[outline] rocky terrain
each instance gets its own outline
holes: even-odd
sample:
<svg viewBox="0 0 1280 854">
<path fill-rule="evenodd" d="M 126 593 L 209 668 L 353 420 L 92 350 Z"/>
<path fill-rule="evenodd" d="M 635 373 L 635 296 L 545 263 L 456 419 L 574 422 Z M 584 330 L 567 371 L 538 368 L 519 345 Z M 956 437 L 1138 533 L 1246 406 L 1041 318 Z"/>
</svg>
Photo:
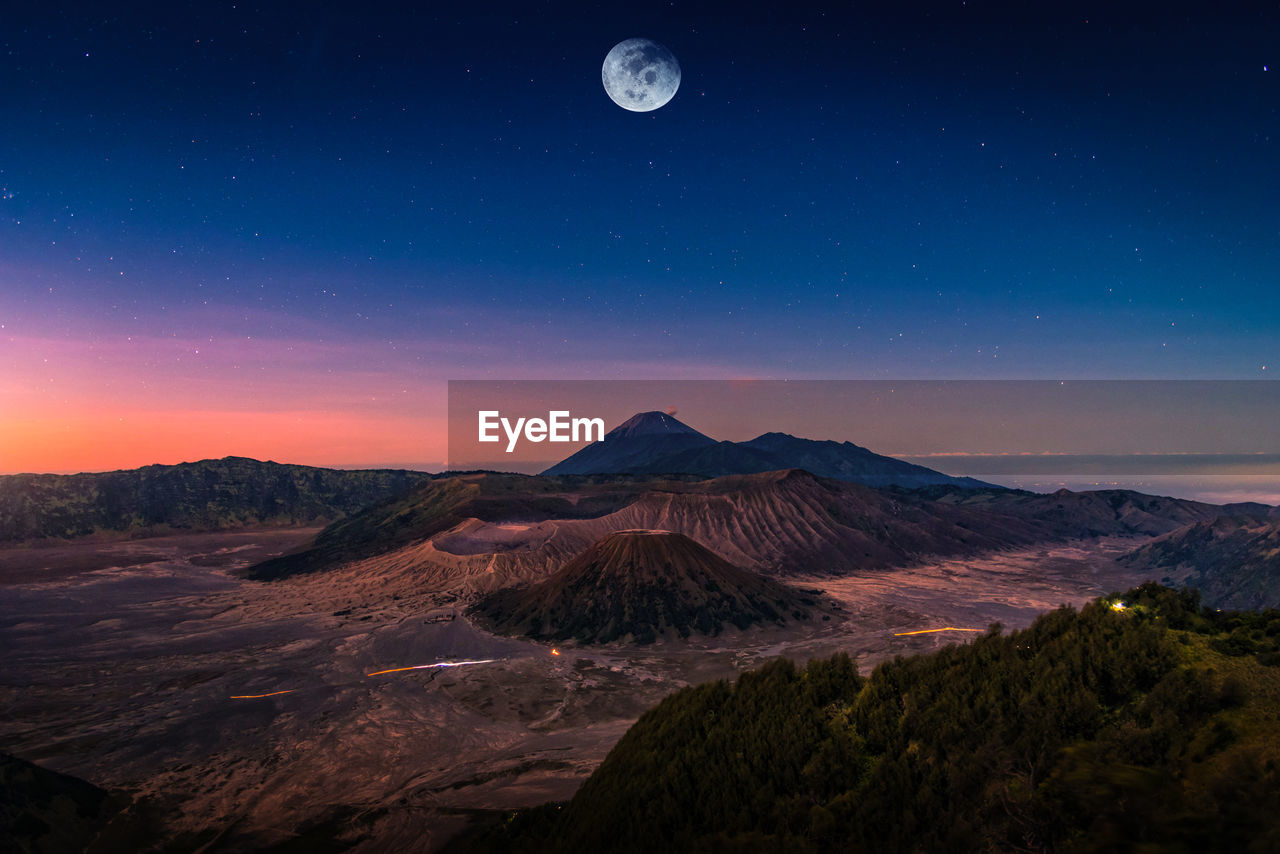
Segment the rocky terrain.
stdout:
<svg viewBox="0 0 1280 854">
<path fill-rule="evenodd" d="M 463 609 L 475 596 L 426 569 L 414 587 L 412 565 L 400 565 L 402 583 L 385 580 L 395 565 L 371 559 L 264 583 L 243 578 L 247 555 L 293 547 L 285 540 L 253 542 L 254 532 L 231 533 L 170 538 L 163 554 L 136 551 L 144 542 L 0 550 L 8 581 L 0 598 L 0 642 L 8 652 L 0 681 L 0 739 L 14 756 L 128 798 L 155 837 L 184 848 L 215 851 L 303 844 L 313 850 L 436 850 L 479 810 L 503 810 L 568 798 L 638 716 L 675 689 L 737 674 L 781 654 L 798 662 L 847 650 L 864 670 L 896 654 L 933 649 L 969 634 L 935 629 L 1025 625 L 1046 609 L 1126 587 L 1143 574 L 1115 565 L 1113 557 L 1132 546 L 1124 539 L 1029 547 L 835 577 L 808 575 L 785 580 L 802 594 L 822 588 L 833 619 L 798 621 L 640 645 L 553 643 L 498 637 L 473 625 Z M 26 581 L 14 583 L 23 559 L 32 561 Z"/>
<path fill-rule="evenodd" d="M 0 738 L 13 756 L 9 802 L 32 838 L 60 829 L 101 846 L 160 843 L 185 850 L 436 850 L 479 814 L 568 799 L 641 713 L 681 687 L 732 677 L 779 656 L 798 662 L 845 651 L 863 672 L 898 654 L 931 650 L 979 635 L 993 622 L 1020 628 L 1061 603 L 1078 603 L 1170 572 L 1210 583 L 1231 560 L 1244 568 L 1226 595 L 1250 595 L 1266 583 L 1275 526 L 1259 505 L 1218 506 L 1117 490 L 1047 495 L 950 483 L 881 489 L 792 469 L 711 478 L 608 475 L 541 477 L 479 473 L 413 479 L 412 473 L 332 473 L 234 460 L 172 472 L 195 499 L 174 499 L 181 514 L 138 528 L 106 492 L 84 494 L 55 528 L 96 532 L 80 539 L 42 538 L 0 549 L 0 643 L 7 653 L 0 679 Z M 63 787 L 85 803 L 85 822 L 62 822 L 67 803 L 47 794 Z M 284 523 L 315 520 L 322 507 L 342 516 L 325 527 Z"/>
<path fill-rule="evenodd" d="M 591 546 L 545 580 L 528 588 L 508 588 L 486 595 L 471 612 L 499 632 L 541 639 L 602 643 L 623 639 L 646 644 L 663 637 L 688 637 L 692 632 L 714 636 L 730 625 L 742 630 L 758 624 L 776 624 L 809 619 L 817 603 L 814 597 L 733 565 L 685 535 L 659 530 L 636 530 L 613 533 Z"/>
<path fill-rule="evenodd" d="M 88 535 L 151 535 L 172 531 L 209 531 L 268 525 L 292 526 L 330 522 L 412 488 L 426 476 L 422 473 L 402 470 L 336 470 L 229 457 L 168 466 L 156 465 L 131 470 L 67 475 L 21 474 L 0 476 L 0 543 L 76 538 Z"/>
<path fill-rule="evenodd" d="M 1168 583 L 1197 588 L 1209 606 L 1225 609 L 1280 608 L 1280 520 L 1274 515 L 1237 515 L 1199 522 L 1176 530 L 1137 549 L 1121 558 L 1125 565 L 1148 572 Z"/>
<path fill-rule="evenodd" d="M 464 595 L 539 581 L 611 532 L 634 529 L 657 529 L 685 534 L 734 565 L 773 576 L 844 573 L 912 564 L 941 556 L 968 555 L 1089 536 L 1153 536 L 1237 510 L 1191 501 L 1154 497 L 1126 491 L 1042 494 L 996 489 L 879 490 L 792 470 L 694 481 L 613 477 L 538 477 L 484 473 L 431 479 L 406 496 L 371 507 L 324 530 L 310 546 L 247 569 L 250 578 L 267 580 L 355 565 L 386 589 L 430 588 Z"/>
</svg>

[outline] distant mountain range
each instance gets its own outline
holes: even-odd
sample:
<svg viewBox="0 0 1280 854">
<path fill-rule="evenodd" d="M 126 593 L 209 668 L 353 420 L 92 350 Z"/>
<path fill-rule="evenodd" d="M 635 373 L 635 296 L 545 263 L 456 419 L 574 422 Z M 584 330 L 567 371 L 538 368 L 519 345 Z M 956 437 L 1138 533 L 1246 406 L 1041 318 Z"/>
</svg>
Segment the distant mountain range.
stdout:
<svg viewBox="0 0 1280 854">
<path fill-rule="evenodd" d="M 1117 490 L 1093 493 L 1061 492 L 1049 495 L 1007 490 L 940 486 L 925 490 L 879 490 L 792 470 L 691 481 L 629 478 L 621 476 L 563 477 L 475 474 L 428 480 L 408 494 L 364 510 L 323 530 L 309 547 L 246 569 L 247 576 L 263 580 L 327 570 L 358 562 L 383 583 L 422 589 L 486 592 L 504 586 L 539 582 L 612 532 L 652 528 L 685 534 L 736 567 L 776 576 L 832 574 L 903 565 L 938 557 L 974 554 L 1035 543 L 1105 535 L 1158 535 L 1234 512 L 1233 508 Z"/>
<path fill-rule="evenodd" d="M 525 588 L 506 588 L 487 595 L 472 612 L 498 632 L 522 634 L 537 639 L 602 643 L 626 639 L 647 644 L 665 636 L 712 635 L 731 625 L 743 630 L 757 623 L 779 623 L 808 618 L 814 599 L 751 571 L 738 568 L 687 536 L 666 531 L 620 531 L 602 538 L 541 583 Z"/>
<path fill-rule="evenodd" d="M 286 525 L 327 523 L 408 490 L 428 476 L 422 473 L 402 470 L 336 470 L 229 457 L 175 465 L 154 465 L 131 470 L 67 475 L 27 474 L 0 476 L 0 542 L 19 542 L 53 538 L 69 538 L 98 533 L 148 534 L 174 530 L 216 530 L 257 525 Z"/>
<path fill-rule="evenodd" d="M 1134 567 L 1151 570 L 1152 574 L 1160 573 L 1167 582 L 1198 589 L 1205 603 L 1211 607 L 1226 609 L 1280 608 L 1280 516 L 1274 508 L 1267 514 L 1225 516 L 1185 526 L 1133 551 L 1121 558 L 1122 562 Z"/>
<path fill-rule="evenodd" d="M 258 525 L 294 525 L 333 522 L 377 503 L 404 495 L 431 475 L 400 469 L 339 470 L 227 457 L 221 459 L 117 471 L 67 475 L 23 474 L 0 476 L 0 543 L 74 538 L 91 534 L 149 535 L 178 530 L 207 531 Z M 926 468 L 876 454 L 852 444 L 802 439 L 771 432 L 745 443 L 718 442 L 662 412 L 647 412 L 637 415 L 545 473 L 551 475 L 625 475 L 648 479 L 670 475 L 705 478 L 800 468 L 822 476 L 867 485 L 915 488 L 927 486 L 992 487 L 970 478 L 954 478 Z"/>
<path fill-rule="evenodd" d="M 956 477 L 879 454 L 849 442 L 822 441 L 798 438 L 784 433 L 769 432 L 747 442 L 716 441 L 663 412 L 650 411 L 637 414 L 592 444 L 541 473 L 545 475 L 627 474 L 642 475 L 690 474 L 708 478 L 801 468 L 819 476 L 876 487 L 893 486 L 912 488 L 940 485 L 980 488 L 993 486 L 968 477 Z"/>
<path fill-rule="evenodd" d="M 1062 489 L 1050 494 L 1008 490 L 959 490 L 944 487 L 914 491 L 915 496 L 975 510 L 986 508 L 997 512 L 1014 514 L 1039 528 L 1067 537 L 1091 537 L 1113 535 L 1134 535 L 1159 536 L 1190 524 L 1212 520 L 1222 516 L 1248 516 L 1271 511 L 1271 506 L 1254 503 L 1215 505 L 1192 500 L 1150 495 L 1130 490 L 1116 489 L 1078 492 Z"/>
</svg>

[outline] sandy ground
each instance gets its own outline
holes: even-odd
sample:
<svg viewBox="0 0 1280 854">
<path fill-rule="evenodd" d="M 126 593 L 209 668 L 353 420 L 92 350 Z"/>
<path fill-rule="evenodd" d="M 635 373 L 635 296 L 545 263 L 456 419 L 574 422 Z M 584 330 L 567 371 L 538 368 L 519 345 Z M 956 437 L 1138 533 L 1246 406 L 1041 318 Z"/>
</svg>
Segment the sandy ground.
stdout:
<svg viewBox="0 0 1280 854">
<path fill-rule="evenodd" d="M 0 645 L 7 651 L 0 677 L 0 743 L 13 754 L 103 785 L 155 798 L 174 811 L 171 831 L 220 836 L 207 850 L 238 850 L 288 838 L 311 827 L 361 840 L 359 850 L 432 850 L 464 825 L 466 810 L 519 807 L 569 797 L 640 713 L 680 686 L 734 675 L 776 655 L 802 660 L 848 650 L 864 671 L 894 654 L 929 650 L 973 635 L 956 632 L 897 635 L 930 628 L 1022 627 L 1044 610 L 1129 587 L 1142 579 L 1111 560 L 1137 541 L 1112 540 L 1026 550 L 847 577 L 792 580 L 803 588 L 822 588 L 840 604 L 831 620 L 644 647 L 559 648 L 495 636 L 477 629 L 429 590 L 380 596 L 367 585 L 344 584 L 343 572 L 266 584 L 236 579 L 229 571 L 293 547 L 315 532 L 271 530 L 0 551 Z M 369 675 L 379 670 L 464 661 L 482 662 Z"/>
</svg>

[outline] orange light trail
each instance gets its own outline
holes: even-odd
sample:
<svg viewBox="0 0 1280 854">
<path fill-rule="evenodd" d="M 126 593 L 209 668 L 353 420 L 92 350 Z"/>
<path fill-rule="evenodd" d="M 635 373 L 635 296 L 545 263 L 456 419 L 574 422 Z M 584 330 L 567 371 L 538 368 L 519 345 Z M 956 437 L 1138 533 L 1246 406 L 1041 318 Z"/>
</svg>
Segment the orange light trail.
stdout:
<svg viewBox="0 0 1280 854">
<path fill-rule="evenodd" d="M 267 697 L 290 693 L 297 689 L 291 689 L 255 695 L 232 695 L 229 699 L 250 699 Z"/>
<path fill-rule="evenodd" d="M 966 632 L 979 632 L 983 630 L 979 629 L 965 628 L 947 627 L 942 628 L 928 629 L 905 632 L 894 633 L 894 636 L 905 636 L 939 632 L 955 631 Z"/>
<path fill-rule="evenodd" d="M 454 667 L 459 666 L 489 663 L 497 660 L 493 659 L 486 659 L 484 660 L 472 660 L 452 662 L 443 662 L 382 670 L 366 674 L 366 676 L 373 676 L 406 671 L 435 668 Z"/>
<path fill-rule="evenodd" d="M 552 648 L 550 652 L 552 656 L 559 656 L 560 654 L 559 650 L 555 648 Z"/>
</svg>

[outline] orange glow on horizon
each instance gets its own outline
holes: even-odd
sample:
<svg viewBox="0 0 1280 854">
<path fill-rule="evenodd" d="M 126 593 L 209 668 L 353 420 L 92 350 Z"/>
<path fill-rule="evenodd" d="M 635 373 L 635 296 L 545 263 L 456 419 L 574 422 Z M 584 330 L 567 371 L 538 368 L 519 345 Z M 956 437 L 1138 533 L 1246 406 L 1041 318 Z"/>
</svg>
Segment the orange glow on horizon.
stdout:
<svg viewBox="0 0 1280 854">
<path fill-rule="evenodd" d="M 259 411 L 174 411 L 121 413 L 101 410 L 64 415 L 42 414 L 34 416 L 0 415 L 0 473 L 106 471 L 234 456 L 298 464 L 339 467 L 392 465 L 439 466 L 446 456 L 444 418 L 416 418 L 399 414 L 365 415 L 320 411 L 263 412 Z"/>
<path fill-rule="evenodd" d="M 0 337 L 0 473 L 105 471 L 237 455 L 286 463 L 341 467 L 395 466 L 438 467 L 445 460 L 447 440 L 443 381 L 400 366 L 366 366 L 366 346 L 360 342 L 321 342 L 302 338 L 273 340 L 207 336 L 195 338 L 30 335 Z"/>
</svg>

